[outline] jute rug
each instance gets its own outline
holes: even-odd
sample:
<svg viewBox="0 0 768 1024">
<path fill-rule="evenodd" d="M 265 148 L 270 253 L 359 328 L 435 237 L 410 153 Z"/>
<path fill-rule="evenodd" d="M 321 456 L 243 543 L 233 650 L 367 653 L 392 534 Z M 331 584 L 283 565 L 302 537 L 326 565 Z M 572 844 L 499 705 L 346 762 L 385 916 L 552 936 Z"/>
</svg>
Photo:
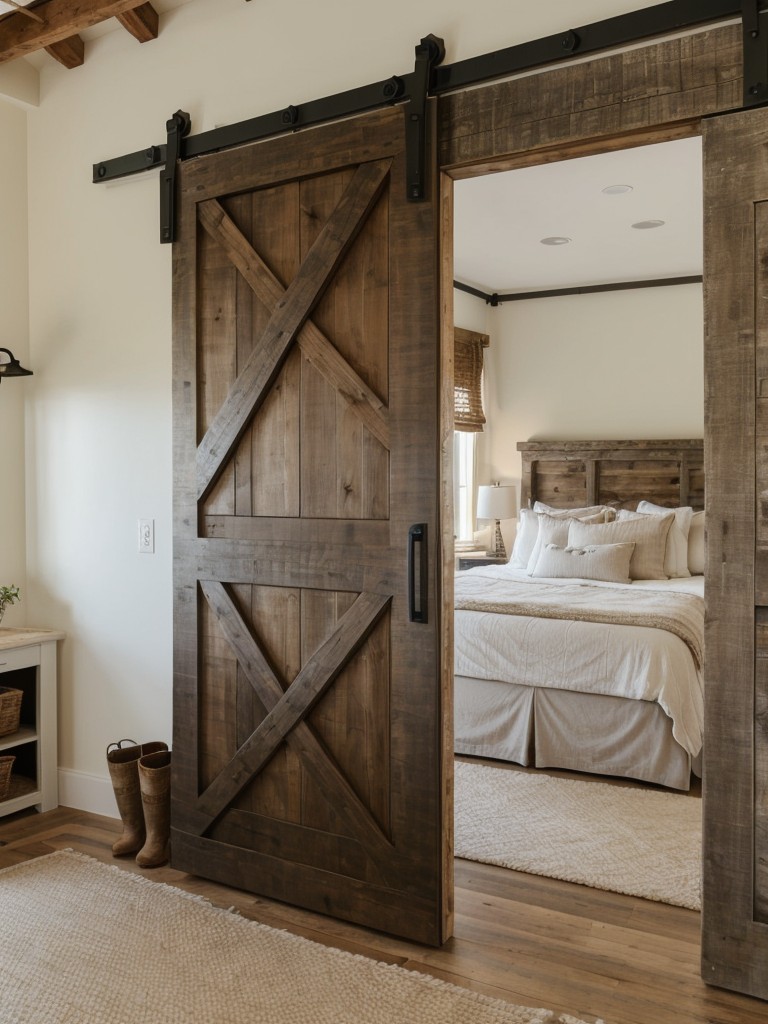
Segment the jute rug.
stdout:
<svg viewBox="0 0 768 1024">
<path fill-rule="evenodd" d="M 700 910 L 702 817 L 700 799 L 679 794 L 614 786 L 601 782 L 569 780 L 456 761 L 455 802 L 455 856 L 684 907 Z"/>
<path fill-rule="evenodd" d="M 187 893 L 69 851 L 62 851 L 0 871 L 0 1019 L 6 1024 L 273 1024 L 584 1024 L 570 1016 L 508 1004 L 432 978 L 335 949 L 248 920 Z"/>
</svg>

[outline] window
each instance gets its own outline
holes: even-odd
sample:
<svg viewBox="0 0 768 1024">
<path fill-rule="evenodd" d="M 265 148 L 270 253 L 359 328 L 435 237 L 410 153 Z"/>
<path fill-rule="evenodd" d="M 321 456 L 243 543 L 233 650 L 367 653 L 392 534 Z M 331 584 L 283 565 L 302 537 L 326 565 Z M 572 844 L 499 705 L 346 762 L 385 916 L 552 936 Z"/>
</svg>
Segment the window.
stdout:
<svg viewBox="0 0 768 1024">
<path fill-rule="evenodd" d="M 466 544 L 473 546 L 474 523 L 475 465 L 475 433 L 456 431 L 454 437 L 454 530 L 457 545 Z"/>
<path fill-rule="evenodd" d="M 461 431 L 474 432 L 482 431 L 486 421 L 483 410 L 482 395 L 483 349 L 489 345 L 489 336 L 459 328 L 454 328 L 454 415 L 456 428 Z"/>
</svg>

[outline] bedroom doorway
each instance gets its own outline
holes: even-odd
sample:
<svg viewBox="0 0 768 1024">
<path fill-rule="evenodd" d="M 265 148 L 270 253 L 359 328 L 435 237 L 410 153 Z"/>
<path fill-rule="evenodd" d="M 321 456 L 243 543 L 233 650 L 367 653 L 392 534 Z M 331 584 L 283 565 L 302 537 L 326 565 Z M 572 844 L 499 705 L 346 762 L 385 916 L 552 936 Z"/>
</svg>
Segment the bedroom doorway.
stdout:
<svg viewBox="0 0 768 1024">
<path fill-rule="evenodd" d="M 455 526 L 460 568 L 509 560 L 499 575 L 531 583 L 537 528 L 536 501 L 544 512 L 572 508 L 576 516 L 627 515 L 643 500 L 655 506 L 692 506 L 691 513 L 678 513 L 668 546 L 686 547 L 692 523 L 699 545 L 691 550 L 694 576 L 703 570 L 703 473 L 701 443 L 704 429 L 701 139 L 693 137 L 463 179 L 454 184 L 454 322 L 461 345 L 468 330 L 483 338 L 483 416 L 474 432 L 456 432 Z M 638 779 L 687 790 L 691 763 L 700 755 L 703 720 L 700 672 L 665 655 L 670 673 L 684 676 L 682 708 L 674 708 L 667 690 L 679 689 L 650 658 L 637 660 L 634 633 L 624 654 L 618 652 L 596 672 L 591 654 L 593 626 L 583 628 L 587 648 L 580 668 L 577 650 L 567 678 L 559 678 L 559 644 L 525 626 L 525 639 L 495 643 L 517 620 L 508 616 L 467 639 L 457 623 L 457 751 L 467 754 Z M 663 731 L 664 753 L 653 747 L 646 760 L 637 739 L 636 698 L 662 702 L 676 717 L 675 737 L 684 737 L 685 750 L 672 738 L 665 715 L 647 727 Z M 499 528 L 506 539 L 494 559 L 494 523 L 477 519 L 473 499 L 500 481 L 499 495 L 515 497 Z M 594 711 L 577 711 L 582 725 L 576 747 L 570 737 L 576 708 L 565 701 L 569 691 L 595 696 Z M 670 565 L 654 564 L 660 577 L 690 578 L 686 549 Z M 648 438 L 693 439 L 684 450 L 672 440 L 652 452 Z M 604 696 L 629 700 L 626 720 Z M 623 451 L 609 439 L 636 439 L 637 451 Z M 531 452 L 525 448 L 534 439 L 548 439 L 548 449 Z M 558 651 L 552 658 L 537 656 L 539 649 Z M 579 451 L 577 442 L 589 442 L 590 451 Z"/>
<path fill-rule="evenodd" d="M 470 177 L 453 183 L 454 313 L 457 350 L 468 332 L 483 339 L 483 415 L 479 431 L 455 433 L 454 514 L 458 569 L 475 568 L 455 581 L 455 751 L 497 771 L 475 772 L 471 801 L 478 802 L 478 779 L 502 787 L 500 768 L 515 770 L 525 800 L 522 772 L 580 781 L 585 805 L 605 789 L 589 782 L 620 785 L 628 805 L 635 791 L 659 786 L 670 796 L 681 791 L 694 797 L 692 805 L 665 800 L 685 821 L 684 841 L 695 863 L 701 840 L 700 808 L 703 711 L 700 653 L 703 630 L 703 435 L 704 431 L 702 139 L 694 136 Z M 663 514 L 643 518 L 669 540 L 655 539 L 656 561 L 633 586 L 637 602 L 695 607 L 697 635 L 688 639 L 647 627 L 639 605 L 637 624 L 610 623 L 612 604 L 634 592 L 597 565 L 577 590 L 590 594 L 590 607 L 579 611 L 603 622 L 537 618 L 537 602 L 570 601 L 575 585 L 545 578 L 582 575 L 557 565 L 548 571 L 534 567 L 538 526 L 568 530 L 560 515 L 614 521 L 587 526 L 596 533 L 623 531 L 641 501 L 660 507 L 678 507 L 672 532 Z M 505 550 L 494 555 L 494 524 L 477 520 L 473 498 L 495 481 L 515 496 L 516 517 L 500 523 Z M 459 805 L 456 847 L 472 860 L 476 845 L 466 840 L 467 819 Z M 511 845 L 508 853 L 495 849 L 497 863 L 527 863 L 527 853 Z M 575 851 L 548 868 L 580 877 Z M 457 802 L 465 798 L 469 768 L 458 770 Z M 504 614 L 499 600 L 524 605 L 527 614 Z M 682 897 L 698 909 L 698 893 Z M 481 613 L 485 599 L 495 610 Z"/>
<path fill-rule="evenodd" d="M 704 903 L 702 935 L 702 975 L 709 983 L 768 998 L 767 955 L 768 891 L 767 852 L 768 792 L 763 782 L 768 756 L 768 737 L 758 718 L 768 703 L 762 639 L 768 596 L 762 553 L 763 537 L 768 548 L 768 507 L 757 500 L 768 480 L 761 437 L 766 373 L 762 359 L 764 277 L 766 269 L 756 255 L 765 249 L 763 217 L 768 188 L 762 157 L 768 126 L 765 110 L 750 110 L 719 117 L 712 116 L 739 107 L 742 88 L 738 55 L 730 80 L 722 58 L 726 50 L 740 51 L 739 26 L 727 26 L 541 72 L 441 98 L 439 142 L 444 183 L 443 225 L 452 226 L 455 182 L 483 174 L 702 135 L 704 156 L 705 299 L 705 455 L 708 564 L 718 570 L 707 578 L 707 705 L 705 710 Z M 444 250 L 445 345 L 454 326 L 451 305 L 452 255 Z M 452 584 L 445 581 L 446 606 L 453 608 Z"/>
</svg>

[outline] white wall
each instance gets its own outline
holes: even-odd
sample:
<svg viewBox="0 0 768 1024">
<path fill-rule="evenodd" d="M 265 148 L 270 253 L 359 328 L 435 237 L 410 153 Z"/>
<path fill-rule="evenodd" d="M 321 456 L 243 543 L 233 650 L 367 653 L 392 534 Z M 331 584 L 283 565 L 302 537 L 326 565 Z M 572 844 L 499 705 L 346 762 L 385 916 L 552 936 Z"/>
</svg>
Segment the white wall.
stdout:
<svg viewBox="0 0 768 1024">
<path fill-rule="evenodd" d="M 455 288 L 453 292 L 454 314 L 454 325 L 463 329 L 485 334 L 489 332 L 489 316 L 490 308 L 484 300 Z"/>
<path fill-rule="evenodd" d="M 26 114 L 22 109 L 0 103 L 0 252 L 0 346 L 10 349 L 23 365 L 30 369 L 28 345 L 27 158 Z M 21 603 L 8 608 L 3 619 L 3 627 L 25 625 L 30 606 L 26 575 L 26 541 L 24 476 L 25 444 L 24 399 L 35 378 L 18 378 L 5 381 L 0 388 L 0 586 L 15 584 L 21 588 Z"/>
<path fill-rule="evenodd" d="M 61 661 L 60 760 L 65 804 L 108 810 L 97 794 L 107 792 L 104 748 L 114 738 L 170 739 L 172 658 L 171 525 L 171 250 L 158 243 L 157 173 L 107 186 L 90 184 L 91 163 L 163 142 L 165 122 L 179 106 L 191 113 L 194 133 L 411 70 L 416 43 L 429 31 L 445 37 L 448 62 L 638 8 L 641 0 L 559 0 L 537 5 L 510 5 L 507 0 L 421 0 L 393 0 L 385 7 L 358 0 L 258 0 L 195 0 L 162 17 L 160 39 L 140 46 L 119 28 L 87 44 L 85 66 L 69 71 L 46 59 L 40 78 L 40 106 L 29 113 L 30 360 L 36 375 L 27 408 L 28 591 L 27 622 L 67 630 Z M 157 554 L 137 554 L 137 518 L 156 519 Z M 0 248 L 16 260 L 24 244 L 3 231 Z M 14 466 L 3 482 L 19 494 L 24 488 L 24 470 Z M 23 547 L 23 528 L 13 528 L 18 558 Z"/>
<path fill-rule="evenodd" d="M 703 316 L 701 284 L 670 287 L 641 289 L 509 302 L 490 310 L 488 333 L 491 339 L 485 362 L 485 408 L 488 424 L 478 444 L 478 481 L 519 482 L 522 464 L 516 448 L 517 441 L 553 440 L 694 438 L 703 436 Z"/>
</svg>

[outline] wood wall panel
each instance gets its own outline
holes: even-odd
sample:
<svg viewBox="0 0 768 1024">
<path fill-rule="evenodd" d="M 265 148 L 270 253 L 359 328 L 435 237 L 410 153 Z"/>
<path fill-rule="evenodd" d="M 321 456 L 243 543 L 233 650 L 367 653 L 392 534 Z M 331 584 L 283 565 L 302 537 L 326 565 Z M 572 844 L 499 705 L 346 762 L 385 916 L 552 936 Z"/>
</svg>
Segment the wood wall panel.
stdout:
<svg viewBox="0 0 768 1024">
<path fill-rule="evenodd" d="M 703 122 L 705 221 L 705 399 L 707 499 L 707 611 L 705 627 L 705 689 L 703 909 L 702 976 L 711 983 L 768 998 L 768 929 L 756 915 L 765 901 L 765 874 L 758 861 L 765 856 L 763 781 L 757 776 L 765 762 L 765 738 L 760 718 L 765 690 L 764 608 L 759 607 L 768 582 L 759 558 L 760 492 L 768 487 L 756 412 L 758 383 L 763 374 L 758 315 L 768 281 L 756 243 L 764 229 L 762 209 L 768 196 L 768 167 L 765 161 L 768 113 L 763 108 Z"/>
<path fill-rule="evenodd" d="M 756 920 L 768 925 L 768 411 L 768 267 L 768 201 L 755 204 L 755 460 L 755 605 L 755 671 L 754 718 L 755 722 L 754 811 L 754 854 L 755 874 L 754 911 Z"/>
<path fill-rule="evenodd" d="M 695 439 L 673 440 L 636 440 L 617 441 L 539 441 L 518 443 L 523 465 L 521 500 L 523 507 L 536 500 L 558 507 L 579 507 L 602 503 L 633 509 L 641 499 L 673 507 L 690 504 L 694 509 L 702 508 L 704 487 L 703 441 Z"/>
<path fill-rule="evenodd" d="M 755 850 L 754 919 L 768 926 L 768 607 L 756 608 L 755 645 L 755 799 Z"/>
<path fill-rule="evenodd" d="M 461 168 L 475 164 L 468 173 L 476 174 L 487 164 L 518 155 L 524 162 L 537 163 L 549 158 L 562 159 L 564 146 L 575 150 L 583 143 L 592 152 L 621 145 L 621 137 L 647 131 L 670 137 L 707 114 L 741 106 L 741 25 L 732 25 L 627 51 L 481 88 L 440 97 L 439 131 L 440 165 L 458 175 Z"/>
<path fill-rule="evenodd" d="M 598 502 L 603 503 L 612 503 L 625 504 L 627 500 L 626 496 L 631 486 L 633 495 L 642 494 L 652 496 L 654 503 L 674 507 L 680 504 L 680 477 L 681 469 L 679 461 L 667 461 L 661 459 L 655 462 L 631 460 L 607 460 L 600 465 L 598 487 Z M 634 503 L 641 499 L 635 498 L 629 500 Z"/>
</svg>

